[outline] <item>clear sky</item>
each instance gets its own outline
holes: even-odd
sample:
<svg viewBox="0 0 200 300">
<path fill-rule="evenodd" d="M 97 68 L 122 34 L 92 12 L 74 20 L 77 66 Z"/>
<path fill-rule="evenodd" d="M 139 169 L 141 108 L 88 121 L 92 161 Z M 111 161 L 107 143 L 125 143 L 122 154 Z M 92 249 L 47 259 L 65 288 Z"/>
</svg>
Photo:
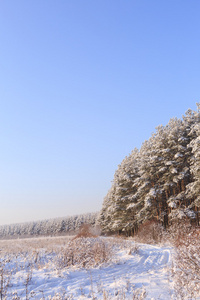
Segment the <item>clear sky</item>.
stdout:
<svg viewBox="0 0 200 300">
<path fill-rule="evenodd" d="M 135 147 L 139 148 L 144 140 L 149 138 L 157 125 L 166 124 L 171 117 L 181 117 L 188 108 L 196 110 L 196 102 L 200 102 L 200 0 L 194 0 L 150 0 L 52 0 L 10 0 L 0 2 L 0 224 L 20 222 L 64 216 L 96 211 L 100 210 L 103 199 L 111 185 L 114 173 L 121 161 Z"/>
</svg>

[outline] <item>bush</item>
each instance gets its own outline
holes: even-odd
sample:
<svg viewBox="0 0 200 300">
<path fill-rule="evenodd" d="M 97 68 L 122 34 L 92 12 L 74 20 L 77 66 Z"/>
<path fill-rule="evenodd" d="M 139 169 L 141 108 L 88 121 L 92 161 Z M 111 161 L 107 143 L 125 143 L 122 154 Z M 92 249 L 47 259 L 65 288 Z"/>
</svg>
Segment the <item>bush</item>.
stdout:
<svg viewBox="0 0 200 300">
<path fill-rule="evenodd" d="M 164 230 L 163 226 L 157 221 L 155 220 L 148 220 L 139 227 L 139 230 L 136 236 L 136 240 L 137 238 L 140 242 L 147 243 L 157 243 L 161 242 L 163 236 Z"/>
<path fill-rule="evenodd" d="M 93 233 L 93 227 L 92 229 L 91 225 L 87 224 L 83 224 L 79 229 L 79 231 L 77 235 L 76 235 L 74 239 L 79 238 L 97 237 L 98 236 Z"/>
<path fill-rule="evenodd" d="M 191 298 L 193 299 L 200 296 L 200 245 L 199 241 L 200 235 L 200 229 L 197 227 L 193 227 L 186 225 L 182 224 L 177 226 L 177 230 L 173 233 L 177 236 L 174 240 L 175 252 L 175 260 L 173 270 L 175 286 L 174 286 L 177 299 L 186 299 Z"/>
<path fill-rule="evenodd" d="M 58 257 L 58 267 L 62 269 L 62 268 L 74 266 L 82 268 L 82 267 L 87 268 L 95 267 L 104 264 L 104 263 L 112 260 L 112 255 L 113 251 L 112 248 L 112 244 L 101 239 L 102 238 L 87 237 L 77 237 L 70 241 L 60 253 Z"/>
</svg>

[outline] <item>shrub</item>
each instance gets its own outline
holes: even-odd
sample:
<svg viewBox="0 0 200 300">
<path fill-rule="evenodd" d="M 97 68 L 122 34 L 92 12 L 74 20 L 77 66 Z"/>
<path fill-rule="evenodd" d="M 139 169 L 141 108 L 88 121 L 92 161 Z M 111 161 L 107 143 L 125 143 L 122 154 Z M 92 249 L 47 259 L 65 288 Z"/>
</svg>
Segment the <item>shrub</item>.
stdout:
<svg viewBox="0 0 200 300">
<path fill-rule="evenodd" d="M 58 267 L 62 269 L 62 268 L 71 266 L 76 265 L 76 267 L 82 267 L 86 268 L 95 267 L 100 265 L 112 259 L 112 243 L 106 242 L 100 238 L 96 237 L 97 238 L 91 237 L 90 238 L 83 236 L 85 237 L 77 237 L 72 240 L 67 244 L 65 248 L 63 248 L 58 257 Z"/>
<path fill-rule="evenodd" d="M 139 230 L 136 236 L 136 240 L 137 238 L 140 242 L 147 243 L 157 243 L 161 242 L 163 236 L 164 230 L 163 226 L 157 221 L 155 220 L 148 220 L 139 227 Z"/>
<path fill-rule="evenodd" d="M 98 236 L 94 234 L 92 229 L 91 225 L 87 224 L 83 224 L 79 229 L 79 231 L 77 235 L 76 235 L 74 239 L 79 238 L 97 237 Z"/>
<path fill-rule="evenodd" d="M 175 286 L 174 285 L 176 297 L 182 299 L 195 298 L 200 296 L 200 245 L 199 241 L 200 233 L 200 229 L 196 227 L 192 227 L 182 224 L 182 226 L 177 226 L 176 237 L 174 240 L 175 250 L 175 260 L 173 270 Z"/>
</svg>

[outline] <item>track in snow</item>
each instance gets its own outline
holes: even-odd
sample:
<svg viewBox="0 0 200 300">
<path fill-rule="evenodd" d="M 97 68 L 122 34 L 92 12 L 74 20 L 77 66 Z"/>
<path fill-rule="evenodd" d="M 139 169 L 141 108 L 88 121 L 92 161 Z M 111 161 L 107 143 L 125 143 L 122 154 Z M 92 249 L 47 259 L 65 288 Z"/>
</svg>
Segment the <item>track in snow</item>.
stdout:
<svg viewBox="0 0 200 300">
<path fill-rule="evenodd" d="M 129 288 L 134 285 L 137 288 L 145 288 L 147 292 L 147 299 L 159 299 L 166 300 L 171 299 L 172 293 L 170 279 L 170 265 L 171 257 L 169 248 L 164 248 L 148 245 L 140 244 L 138 253 L 128 254 L 128 250 L 118 251 L 117 256 L 118 262 L 104 268 L 92 269 L 90 271 L 84 270 L 68 270 L 63 274 L 63 278 L 56 278 L 51 275 L 47 282 L 40 285 L 38 281 L 38 286 L 35 291 L 43 290 L 47 292 L 50 290 L 55 292 L 64 287 L 68 293 L 73 295 L 73 299 L 88 299 L 90 295 L 94 292 L 94 295 L 98 295 L 96 299 L 103 299 L 103 290 L 107 291 L 109 294 L 114 296 L 108 299 L 120 299 L 116 296 L 118 292 L 123 290 L 127 292 Z M 132 294 L 130 288 L 130 300 Z"/>
<path fill-rule="evenodd" d="M 71 299 L 105 299 L 104 291 L 109 295 L 106 299 L 124 299 L 118 295 L 123 292 L 126 296 L 126 299 L 133 299 L 133 289 L 144 287 L 147 292 L 147 300 L 154 299 L 158 299 L 167 300 L 172 298 L 172 283 L 170 280 L 170 273 L 171 257 L 170 248 L 166 248 L 143 244 L 138 244 L 139 248 L 137 252 L 129 255 L 128 253 L 130 249 L 129 247 L 117 251 L 115 262 L 105 266 L 88 270 L 84 269 L 78 269 L 74 266 L 73 268 L 63 269 L 60 273 L 50 265 L 48 269 L 43 268 L 39 269 L 33 269 L 32 278 L 28 287 L 29 291 L 35 292 L 35 300 L 42 299 L 43 294 L 47 300 L 49 295 L 53 295 L 57 292 L 61 292 L 63 288 L 67 291 L 67 295 L 71 295 Z M 17 278 L 24 277 L 25 271 L 22 270 L 16 274 L 13 280 L 13 289 L 20 293 L 24 290 L 24 286 L 19 287 Z M 134 248 L 134 242 L 130 242 L 130 246 Z M 21 299 L 26 299 L 24 295 Z"/>
<path fill-rule="evenodd" d="M 102 269 L 97 270 L 93 269 L 90 274 L 92 281 L 101 284 L 105 290 L 109 290 L 114 294 L 118 287 L 122 287 L 126 289 L 128 285 L 135 285 L 136 288 L 140 288 L 143 286 L 147 292 L 147 299 L 171 299 L 172 292 L 170 278 L 170 268 L 171 256 L 169 248 L 153 247 L 155 246 L 141 244 L 138 253 L 134 253 L 130 255 L 125 251 L 121 251 L 118 253 L 119 263 Z M 69 281 L 70 289 L 77 284 L 78 278 L 79 278 L 86 289 L 89 289 L 91 282 L 86 279 L 83 275 L 83 273 L 77 272 L 77 278 L 73 273 L 73 278 L 75 276 L 77 280 L 72 279 L 70 282 L 70 273 L 69 276 Z"/>
</svg>

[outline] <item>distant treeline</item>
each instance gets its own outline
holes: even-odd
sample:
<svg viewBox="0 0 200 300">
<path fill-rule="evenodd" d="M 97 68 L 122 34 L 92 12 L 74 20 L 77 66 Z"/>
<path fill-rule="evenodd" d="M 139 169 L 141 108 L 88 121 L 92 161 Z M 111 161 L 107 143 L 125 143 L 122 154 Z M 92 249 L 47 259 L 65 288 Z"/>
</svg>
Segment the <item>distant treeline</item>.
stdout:
<svg viewBox="0 0 200 300">
<path fill-rule="evenodd" d="M 7 238 L 27 237 L 36 236 L 48 236 L 59 235 L 72 234 L 78 231 L 82 224 L 89 224 L 95 227 L 98 213 L 86 213 L 88 214 L 77 215 L 69 217 L 57 218 L 31 222 L 21 223 L 8 225 L 4 225 L 0 226 L 0 239 Z"/>
</svg>

